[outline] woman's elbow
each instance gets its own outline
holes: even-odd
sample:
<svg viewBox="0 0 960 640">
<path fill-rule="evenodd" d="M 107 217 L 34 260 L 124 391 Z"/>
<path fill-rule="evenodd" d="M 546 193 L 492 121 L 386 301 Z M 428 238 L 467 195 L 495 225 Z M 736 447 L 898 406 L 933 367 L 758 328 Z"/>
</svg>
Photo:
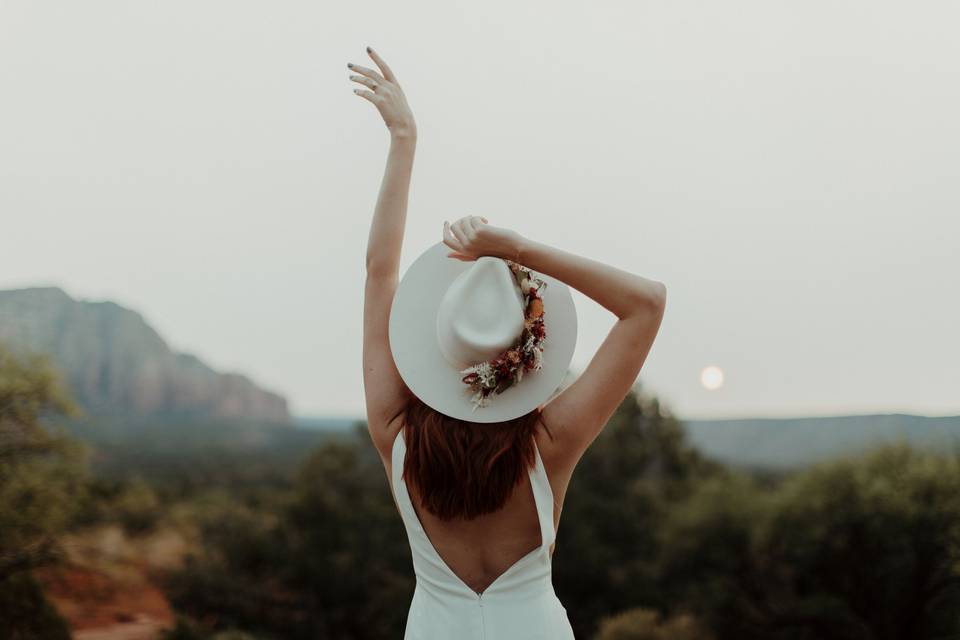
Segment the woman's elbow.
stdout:
<svg viewBox="0 0 960 640">
<path fill-rule="evenodd" d="M 667 297 L 667 290 L 665 284 L 659 281 L 654 280 L 644 279 L 642 286 L 638 289 L 636 297 L 636 307 L 639 313 L 646 315 L 654 315 L 661 316 L 665 309 Z"/>
<path fill-rule="evenodd" d="M 653 284 L 654 290 L 653 301 L 655 308 L 662 312 L 665 308 L 667 299 L 667 289 L 665 283 L 658 281 L 654 281 Z"/>
</svg>

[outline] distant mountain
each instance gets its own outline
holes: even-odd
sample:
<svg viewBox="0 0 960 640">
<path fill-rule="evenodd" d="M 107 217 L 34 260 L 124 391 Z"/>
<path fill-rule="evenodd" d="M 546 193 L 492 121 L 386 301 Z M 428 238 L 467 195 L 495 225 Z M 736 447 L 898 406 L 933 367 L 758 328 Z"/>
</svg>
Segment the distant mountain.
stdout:
<svg viewBox="0 0 960 640">
<path fill-rule="evenodd" d="M 833 457 L 858 453 L 882 443 L 904 441 L 918 447 L 948 451 L 960 444 L 960 416 L 944 417 L 927 417 L 898 414 L 778 419 L 688 420 L 683 422 L 691 442 L 708 455 L 722 461 L 742 466 L 783 469 L 801 466 Z"/>
<path fill-rule="evenodd" d="M 352 417 L 348 416 L 338 417 L 302 416 L 297 416 L 293 419 L 296 427 L 301 429 L 336 432 L 350 430 L 356 423 L 366 424 L 366 418 L 362 416 Z"/>
<path fill-rule="evenodd" d="M 898 414 L 868 415 L 782 419 L 682 420 L 689 441 L 708 457 L 736 466 L 775 470 L 796 468 L 833 457 L 859 453 L 882 443 L 903 440 L 917 447 L 946 451 L 960 446 L 960 416 L 946 417 L 927 417 Z M 332 432 L 345 431 L 355 423 L 365 421 L 361 415 L 354 418 L 296 417 L 295 421 L 298 427 Z"/>
<path fill-rule="evenodd" d="M 0 341 L 16 349 L 25 349 L 48 354 L 63 373 L 75 400 L 91 415 L 108 415 L 240 418 L 282 423 L 290 423 L 287 401 L 283 396 L 260 388 L 245 376 L 234 373 L 219 373 L 192 355 L 174 352 L 139 313 L 108 301 L 75 300 L 59 287 L 0 290 Z"/>
</svg>

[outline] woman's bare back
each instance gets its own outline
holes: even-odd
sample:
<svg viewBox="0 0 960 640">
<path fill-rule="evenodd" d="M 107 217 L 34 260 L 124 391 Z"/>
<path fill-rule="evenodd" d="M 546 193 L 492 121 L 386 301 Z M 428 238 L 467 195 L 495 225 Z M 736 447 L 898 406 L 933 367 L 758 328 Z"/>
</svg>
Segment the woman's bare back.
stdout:
<svg viewBox="0 0 960 640">
<path fill-rule="evenodd" d="M 537 549 L 542 543 L 539 520 L 529 474 L 525 474 L 502 508 L 496 512 L 482 515 L 470 520 L 457 519 L 445 522 L 420 506 L 419 496 L 412 485 L 406 485 L 415 511 L 430 541 L 447 566 L 467 585 L 479 594 L 520 559 Z M 550 467 L 554 445 L 542 424 L 538 422 L 535 437 L 554 495 L 553 526 L 558 529 L 564 494 L 570 477 Z M 556 543 L 549 548 L 552 555 Z M 388 477 L 393 470 L 387 468 Z"/>
</svg>

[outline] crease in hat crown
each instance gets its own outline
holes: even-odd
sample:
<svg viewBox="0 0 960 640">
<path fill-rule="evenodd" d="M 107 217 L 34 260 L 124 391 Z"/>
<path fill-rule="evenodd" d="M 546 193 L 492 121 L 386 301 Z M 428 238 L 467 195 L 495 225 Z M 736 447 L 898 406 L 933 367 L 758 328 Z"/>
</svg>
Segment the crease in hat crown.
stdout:
<svg viewBox="0 0 960 640">
<path fill-rule="evenodd" d="M 491 256 L 479 256 L 469 269 L 460 274 L 450 283 L 441 300 L 436 317 L 437 340 L 441 352 L 448 362 L 459 370 L 494 358 L 513 345 L 522 333 L 525 321 L 523 295 L 513 273 L 504 260 Z"/>
</svg>

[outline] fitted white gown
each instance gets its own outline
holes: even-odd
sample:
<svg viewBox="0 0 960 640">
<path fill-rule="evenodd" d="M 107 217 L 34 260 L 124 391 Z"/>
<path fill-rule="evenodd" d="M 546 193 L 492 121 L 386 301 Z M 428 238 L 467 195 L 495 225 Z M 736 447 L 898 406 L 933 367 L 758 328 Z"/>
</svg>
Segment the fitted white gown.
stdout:
<svg viewBox="0 0 960 640">
<path fill-rule="evenodd" d="M 536 464 L 529 472 L 541 530 L 542 544 L 512 565 L 479 595 L 469 587 L 448 567 L 430 541 L 415 511 L 402 475 L 406 449 L 402 429 L 393 444 L 391 484 L 410 543 L 416 585 L 407 617 L 404 640 L 576 640 L 565 610 L 555 592 L 552 581 L 552 560 L 549 549 L 556 536 L 553 518 L 553 494 L 539 450 L 536 446 Z"/>
</svg>

